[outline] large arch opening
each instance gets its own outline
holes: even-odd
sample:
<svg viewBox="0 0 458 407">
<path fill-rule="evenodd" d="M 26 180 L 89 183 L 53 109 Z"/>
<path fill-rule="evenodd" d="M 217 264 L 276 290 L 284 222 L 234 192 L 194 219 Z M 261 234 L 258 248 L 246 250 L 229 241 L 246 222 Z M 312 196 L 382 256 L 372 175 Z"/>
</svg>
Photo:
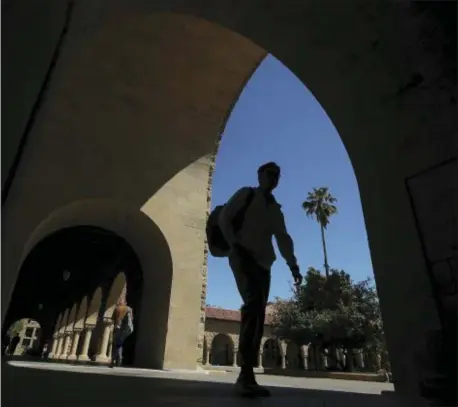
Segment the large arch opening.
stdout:
<svg viewBox="0 0 458 407">
<path fill-rule="evenodd" d="M 286 346 L 286 367 L 289 369 L 296 369 L 303 368 L 302 361 L 301 351 L 299 346 L 293 342 L 289 340 Z"/>
<path fill-rule="evenodd" d="M 22 318 L 13 322 L 4 332 L 4 338 L 2 338 L 3 351 L 3 355 L 7 354 L 12 357 L 17 356 L 36 356 L 40 354 L 41 328 L 40 323 L 34 319 L 26 318 Z"/>
<path fill-rule="evenodd" d="M 215 366 L 229 366 L 233 365 L 234 353 L 234 344 L 232 338 L 228 335 L 220 333 L 213 338 L 211 346 L 211 364 Z"/>
<path fill-rule="evenodd" d="M 281 205 L 288 231 L 294 241 L 295 253 L 303 274 L 311 264 L 318 267 L 324 276 L 323 259 L 323 239 L 327 249 L 327 258 L 331 268 L 345 270 L 355 282 L 374 278 L 357 181 L 347 153 L 335 128 L 324 110 L 312 95 L 290 70 L 269 54 L 259 66 L 243 90 L 232 111 L 219 146 L 212 175 L 211 195 L 213 208 L 226 202 L 235 191 L 242 186 L 257 186 L 257 166 L 269 161 L 275 161 L 281 166 L 282 174 L 279 185 L 273 193 Z M 226 258 L 216 258 L 209 256 L 208 264 L 207 302 L 228 310 L 237 310 L 241 300 Z M 337 199 L 337 215 L 332 217 L 323 237 L 314 218 L 310 220 L 301 206 L 308 194 L 318 185 L 328 187 L 331 195 Z M 277 260 L 272 264 L 270 299 L 291 297 L 291 278 L 280 252 L 276 250 Z M 294 352 L 288 344 L 285 364 L 288 369 L 304 370 L 303 359 L 296 345 Z M 277 357 L 272 366 L 281 366 L 281 358 Z M 271 367 L 272 362 L 263 360 L 263 367 Z M 228 327 L 232 321 L 221 321 Z M 265 336 L 271 332 L 267 325 Z M 206 330 L 211 331 L 211 325 L 207 324 Z M 327 352 L 324 347 L 320 353 Z"/>
<path fill-rule="evenodd" d="M 93 285 L 84 284 L 74 276 L 72 281 L 71 270 L 60 271 L 61 285 L 68 281 L 72 283 L 68 285 L 71 292 L 78 291 L 78 286 L 85 286 L 85 294 L 81 289 L 81 295 L 70 304 L 60 320 L 60 329 L 53 331 L 50 323 L 48 337 L 54 336 L 51 355 L 57 354 L 63 356 L 67 350 L 75 358 L 71 345 L 79 336 L 75 352 L 85 346 L 85 351 L 76 361 L 86 362 L 96 360 L 105 329 L 111 327 L 103 323 L 105 308 L 114 275 L 109 279 L 110 270 L 116 274 L 120 271 L 125 272 L 128 289 L 126 293 L 127 299 L 135 308 L 134 332 L 126 343 L 127 348 L 125 362 L 139 367 L 162 368 L 167 361 L 167 331 L 169 327 L 170 296 L 172 273 L 172 265 L 170 249 L 162 232 L 151 218 L 140 211 L 135 211 L 129 206 L 106 200 L 84 200 L 67 205 L 54 210 L 40 221 L 28 238 L 23 248 L 21 261 L 24 266 L 29 263 L 31 255 L 43 241 L 54 236 L 61 232 L 96 228 L 96 238 L 81 237 L 86 242 L 76 248 L 94 245 L 94 251 L 100 246 L 106 248 L 102 255 L 97 255 L 98 261 L 89 268 L 103 265 L 104 258 L 109 260 L 106 266 L 100 268 L 107 279 L 97 284 L 95 275 L 91 280 Z M 64 338 L 69 314 L 73 306 L 84 302 L 84 295 L 87 295 L 87 313 L 84 325 L 82 323 L 81 310 L 77 315 L 72 337 Z M 15 301 L 9 309 L 13 311 L 25 286 L 21 283 L 15 292 Z M 109 333 L 107 333 L 105 358 L 99 358 L 100 362 L 107 363 L 109 340 Z M 108 241 L 97 246 L 97 241 L 108 236 Z M 140 290 L 147 290 L 151 295 L 143 297 Z M 135 268 L 129 260 L 135 258 L 138 260 Z M 161 312 L 150 313 L 156 306 Z M 135 270 L 124 270 L 124 265 Z M 122 250 L 126 242 L 129 249 Z M 66 254 L 62 254 L 61 259 L 67 258 Z M 57 313 L 49 319 L 58 317 Z M 70 286 L 77 287 L 72 291 Z"/>
<path fill-rule="evenodd" d="M 414 27 L 417 17 L 410 7 L 392 3 L 382 6 L 377 2 L 362 8 L 356 1 L 353 6 L 322 9 L 307 2 L 300 5 L 281 3 L 257 10 L 247 5 L 185 2 L 129 5 L 131 14 L 118 4 L 97 13 L 97 22 L 88 18 L 96 13 L 85 3 L 78 3 L 77 23 L 72 26 L 69 51 L 60 63 L 45 105 L 40 114 L 39 126 L 34 126 L 15 181 L 9 192 L 4 214 L 5 244 L 4 310 L 10 300 L 24 243 L 42 220 L 62 204 L 92 196 L 123 201 L 156 216 L 174 255 L 174 300 L 198 273 L 194 272 L 189 280 L 182 278 L 191 267 L 199 268 L 203 256 L 191 254 L 195 248 L 203 247 L 202 226 L 206 206 L 204 174 L 208 175 L 215 139 L 238 91 L 267 50 L 289 67 L 317 96 L 337 127 L 351 157 L 359 183 L 376 277 L 385 319 L 394 372 L 399 378 L 398 386 L 410 392 L 416 385 L 412 372 L 414 353 L 409 347 L 429 330 L 437 328 L 436 311 L 432 305 L 430 285 L 410 201 L 405 186 L 405 178 L 456 156 L 455 142 L 450 139 L 456 134 L 456 91 L 447 78 L 436 82 L 440 55 L 432 55 L 416 44 L 419 30 L 403 36 L 405 19 Z M 199 293 L 174 303 L 169 316 L 176 322 L 169 331 L 175 335 L 186 316 L 181 311 L 185 302 L 199 304 Z M 157 9 L 186 13 L 209 20 L 233 31 L 182 16 L 161 15 Z M 24 126 L 17 114 L 4 114 L 17 120 L 18 125 L 6 127 L 13 140 Z M 24 99 L 34 100 L 33 92 L 19 92 L 11 106 L 18 109 Z M 21 70 L 10 68 L 9 90 L 15 95 L 15 71 L 20 84 Z M 27 67 L 27 57 L 19 52 L 8 64 Z M 44 196 L 42 202 L 32 209 L 24 203 L 36 201 L 37 190 Z M 439 120 L 445 124 L 439 142 L 435 130 Z M 185 343 L 190 346 L 197 339 L 194 330 Z M 30 44 L 40 31 L 39 24 L 36 32 L 28 31 Z M 22 30 L 19 17 L 10 31 Z M 330 25 L 344 34 L 335 37 L 329 29 Z M 27 43 L 27 36 L 7 35 Z M 190 249 L 183 241 L 200 241 Z M 424 67 L 420 76 L 410 67 Z M 396 285 L 391 284 L 393 274 L 400 279 Z M 11 45 L 12 50 L 28 49 Z M 419 88 L 419 81 L 429 85 Z M 69 188 L 55 188 L 65 183 Z M 420 322 L 414 315 L 424 315 Z M 372 24 L 375 15 L 379 24 Z"/>
<path fill-rule="evenodd" d="M 281 366 L 281 353 L 279 344 L 277 338 L 270 338 L 264 343 L 263 347 L 262 356 L 263 360 L 262 361 L 262 365 L 267 368 L 273 368 Z"/>
<path fill-rule="evenodd" d="M 31 251 L 23 263 L 5 320 L 5 325 L 20 316 L 32 313 L 43 323 L 47 337 L 42 339 L 42 345 L 51 342 L 53 333 L 58 332 L 66 338 L 58 358 L 65 360 L 78 360 L 83 345 L 76 338 L 75 332 L 87 334 L 87 326 L 95 326 L 89 351 L 97 357 L 103 356 L 102 361 L 108 358 L 108 348 L 104 341 L 104 328 L 111 317 L 116 301 L 122 294 L 127 295 L 133 309 L 140 314 L 143 275 L 138 258 L 130 245 L 116 234 L 101 228 L 90 226 L 76 226 L 55 232 L 41 240 Z M 130 366 L 134 361 L 135 339 L 131 338 L 126 351 L 126 361 Z M 94 293 L 88 312 L 87 307 L 87 296 Z"/>
</svg>

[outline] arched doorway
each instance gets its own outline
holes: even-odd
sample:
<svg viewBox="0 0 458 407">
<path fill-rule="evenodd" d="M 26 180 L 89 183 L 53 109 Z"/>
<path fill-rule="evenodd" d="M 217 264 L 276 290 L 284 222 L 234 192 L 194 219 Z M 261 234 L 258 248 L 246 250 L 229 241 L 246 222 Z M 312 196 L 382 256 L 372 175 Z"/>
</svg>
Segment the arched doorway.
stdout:
<svg viewBox="0 0 458 407">
<path fill-rule="evenodd" d="M 317 346 L 313 344 L 310 344 L 308 348 L 308 352 L 307 356 L 308 360 L 308 366 L 310 370 L 320 370 L 320 357 L 319 350 Z"/>
<path fill-rule="evenodd" d="M 277 339 L 273 338 L 269 338 L 264 344 L 263 349 L 263 366 L 267 368 L 273 368 L 281 365 L 281 356 L 279 344 Z"/>
<path fill-rule="evenodd" d="M 6 351 L 9 356 L 33 356 L 37 357 L 40 353 L 41 329 L 40 323 L 34 319 L 26 318 L 22 318 L 15 321 L 10 325 L 6 331 L 6 335 L 8 336 L 8 346 Z"/>
<path fill-rule="evenodd" d="M 286 368 L 289 369 L 298 369 L 302 367 L 303 367 L 300 348 L 297 345 L 297 344 L 291 341 L 288 341 L 286 348 Z"/>
<path fill-rule="evenodd" d="M 76 331 L 82 331 L 88 326 L 95 328 L 91 341 L 89 356 L 93 358 L 98 356 L 103 335 L 104 321 L 109 320 L 108 315 L 101 311 L 101 307 L 112 307 L 113 298 L 123 290 L 126 280 L 132 287 L 132 294 L 130 299 L 136 309 L 141 305 L 142 272 L 136 254 L 127 242 L 112 232 L 90 226 L 81 226 L 57 231 L 41 241 L 33 248 L 22 266 L 7 315 L 7 322 L 14 315 L 35 309 L 35 313 L 43 318 L 50 327 L 56 325 L 56 331 L 65 338 L 62 342 L 58 358 L 64 360 L 78 360 L 77 350 L 82 350 L 80 342 L 73 348 Z M 124 282 L 119 288 L 117 283 L 109 296 L 109 286 L 122 269 Z M 133 362 L 134 341 L 130 346 L 129 363 Z M 94 293 L 88 310 L 86 297 Z M 52 331 L 47 338 L 51 341 Z M 106 287 L 105 292 L 101 287 Z M 36 304 L 40 304 L 37 310 Z"/>
<path fill-rule="evenodd" d="M 232 340 L 228 335 L 220 333 L 215 336 L 212 342 L 212 351 L 211 364 L 215 366 L 230 366 L 233 364 L 234 352 L 234 344 Z"/>
</svg>

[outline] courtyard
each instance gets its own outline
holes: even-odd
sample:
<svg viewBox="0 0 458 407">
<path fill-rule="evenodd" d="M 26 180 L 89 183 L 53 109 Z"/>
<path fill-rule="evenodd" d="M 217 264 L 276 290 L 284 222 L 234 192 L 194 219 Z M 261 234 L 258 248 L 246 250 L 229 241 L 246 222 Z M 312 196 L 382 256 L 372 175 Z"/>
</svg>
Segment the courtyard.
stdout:
<svg viewBox="0 0 458 407">
<path fill-rule="evenodd" d="M 291 406 L 324 407 L 369 406 L 373 407 L 396 406 L 393 394 L 393 385 L 389 384 L 326 379 L 310 379 L 263 375 L 259 375 L 258 381 L 272 390 L 272 398 L 252 400 L 239 398 L 234 395 L 232 385 L 236 377 L 232 372 L 226 374 L 187 370 L 154 370 L 130 368 L 111 369 L 107 367 L 79 366 L 36 362 L 12 361 L 3 364 L 2 385 L 2 405 L 7 407 L 34 406 L 98 407 L 128 405 L 133 407 L 154 406 L 235 406 L 271 406 L 287 403 Z"/>
</svg>

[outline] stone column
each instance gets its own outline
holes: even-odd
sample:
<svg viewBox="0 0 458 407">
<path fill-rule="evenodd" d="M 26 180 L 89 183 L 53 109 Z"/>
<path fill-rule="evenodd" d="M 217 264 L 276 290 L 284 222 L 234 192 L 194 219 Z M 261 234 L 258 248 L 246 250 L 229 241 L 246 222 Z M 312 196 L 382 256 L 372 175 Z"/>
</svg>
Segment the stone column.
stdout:
<svg viewBox="0 0 458 407">
<path fill-rule="evenodd" d="M 77 360 L 77 355 L 76 353 L 77 351 L 80 338 L 81 329 L 75 329 L 74 332 L 72 344 L 71 351 L 70 355 L 68 356 L 68 360 Z"/>
<path fill-rule="evenodd" d="M 234 349 L 233 354 L 233 361 L 232 365 L 233 367 L 237 367 L 237 361 L 238 349 Z"/>
<path fill-rule="evenodd" d="M 60 333 L 58 334 L 57 349 L 54 355 L 54 359 L 58 359 L 60 356 L 62 352 L 63 346 L 63 341 L 64 339 L 62 334 Z"/>
<path fill-rule="evenodd" d="M 374 360 L 375 362 L 376 372 L 380 371 L 382 368 L 382 358 L 380 353 L 376 353 L 375 356 Z"/>
<path fill-rule="evenodd" d="M 320 352 L 320 369 L 325 370 L 327 369 L 328 364 L 328 360 L 327 356 L 323 353 Z"/>
<path fill-rule="evenodd" d="M 309 370 L 308 363 L 308 349 L 306 348 L 304 348 L 302 353 L 303 363 L 303 369 L 305 370 Z"/>
<path fill-rule="evenodd" d="M 281 354 L 281 367 L 282 369 L 286 369 L 286 356 L 285 354 Z"/>
<path fill-rule="evenodd" d="M 52 359 L 53 358 L 55 357 L 57 350 L 58 340 L 58 336 L 59 335 L 55 334 L 53 339 L 51 352 L 49 353 L 48 358 Z"/>
<path fill-rule="evenodd" d="M 356 355 L 357 368 L 362 369 L 364 369 L 364 362 L 363 351 L 360 349 L 359 349 L 355 351 Z"/>
<path fill-rule="evenodd" d="M 258 368 L 262 369 L 263 367 L 263 354 L 264 353 L 260 352 L 258 354 Z"/>
<path fill-rule="evenodd" d="M 91 325 L 87 325 L 85 328 L 85 332 L 83 346 L 81 353 L 78 357 L 79 362 L 80 361 L 89 361 L 88 350 L 89 352 L 89 347 L 92 335 L 92 332 L 94 328 L 95 327 Z"/>
<path fill-rule="evenodd" d="M 67 359 L 68 355 L 68 349 L 70 337 L 70 333 L 68 332 L 66 332 L 63 334 L 64 336 L 62 350 L 59 356 L 59 359 Z"/>
<path fill-rule="evenodd" d="M 101 363 L 109 363 L 110 361 L 107 356 L 108 345 L 109 339 L 112 329 L 112 321 L 110 320 L 103 320 L 104 328 L 102 339 L 100 344 L 99 351 L 96 357 L 96 362 Z"/>
<path fill-rule="evenodd" d="M 205 350 L 205 364 L 206 366 L 210 365 L 210 349 L 208 346 Z"/>
</svg>

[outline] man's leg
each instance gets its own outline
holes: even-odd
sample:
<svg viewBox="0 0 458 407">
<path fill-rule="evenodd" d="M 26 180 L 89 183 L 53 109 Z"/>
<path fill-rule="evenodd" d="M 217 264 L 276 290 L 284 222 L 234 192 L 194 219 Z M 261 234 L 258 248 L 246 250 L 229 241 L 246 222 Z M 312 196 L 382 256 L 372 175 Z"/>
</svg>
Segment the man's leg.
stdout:
<svg viewBox="0 0 458 407">
<path fill-rule="evenodd" d="M 232 268 L 238 289 L 243 301 L 241 313 L 241 320 L 239 342 L 239 349 L 241 356 L 241 371 L 238 382 L 244 393 L 253 392 L 252 386 L 256 385 L 254 374 L 254 368 L 257 363 L 257 357 L 263 333 L 264 324 L 265 310 L 268 294 L 268 289 L 270 285 L 270 275 L 269 271 L 262 268 L 253 261 L 246 261 L 234 256 L 229 259 L 231 268 Z"/>
<path fill-rule="evenodd" d="M 122 366 L 123 348 L 123 342 L 120 342 L 119 346 L 117 348 L 117 365 L 118 367 Z"/>
<path fill-rule="evenodd" d="M 259 314 L 258 319 L 260 321 L 259 328 L 256 333 L 254 344 L 254 348 L 256 349 L 256 358 L 255 362 L 257 366 L 258 357 L 257 357 L 260 351 L 261 344 L 264 331 L 264 324 L 265 320 L 266 308 L 270 290 L 270 284 L 271 280 L 270 271 L 262 270 L 262 273 L 260 275 L 259 282 L 261 290 L 262 300 L 262 306 L 258 309 Z"/>
<path fill-rule="evenodd" d="M 118 352 L 119 332 L 119 328 L 115 328 L 113 331 L 112 336 L 112 348 L 111 352 L 112 356 L 111 365 L 112 367 L 117 365 L 118 359 Z"/>
</svg>

